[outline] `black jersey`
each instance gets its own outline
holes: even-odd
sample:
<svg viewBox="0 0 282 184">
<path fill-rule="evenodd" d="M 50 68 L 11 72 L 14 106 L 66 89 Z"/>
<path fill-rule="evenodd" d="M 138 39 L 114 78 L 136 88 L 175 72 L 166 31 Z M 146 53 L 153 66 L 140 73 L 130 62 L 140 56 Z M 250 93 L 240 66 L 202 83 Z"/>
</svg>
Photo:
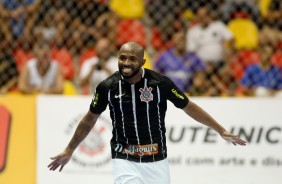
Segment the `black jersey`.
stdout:
<svg viewBox="0 0 282 184">
<path fill-rule="evenodd" d="M 183 108 L 187 105 L 189 101 L 185 94 L 179 90 L 173 82 L 169 78 L 147 69 L 143 69 L 142 79 L 135 84 L 130 84 L 124 80 L 119 72 L 114 73 L 113 75 L 106 79 L 98 85 L 90 106 L 90 111 L 97 114 L 102 113 L 106 108 L 108 104 L 113 127 L 111 143 L 112 158 L 117 158 L 126 159 L 139 162 L 152 162 L 165 159 L 167 156 L 165 120 L 165 115 L 167 108 L 167 100 L 170 100 L 177 108 Z"/>
</svg>

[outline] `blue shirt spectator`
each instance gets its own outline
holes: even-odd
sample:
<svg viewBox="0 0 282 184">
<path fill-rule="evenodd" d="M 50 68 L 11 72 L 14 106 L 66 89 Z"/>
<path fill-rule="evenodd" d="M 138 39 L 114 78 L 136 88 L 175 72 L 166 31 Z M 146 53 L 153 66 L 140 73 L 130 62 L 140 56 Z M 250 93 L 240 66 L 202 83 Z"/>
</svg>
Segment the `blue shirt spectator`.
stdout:
<svg viewBox="0 0 282 184">
<path fill-rule="evenodd" d="M 186 52 L 183 56 L 179 56 L 175 55 L 174 50 L 175 52 L 175 48 L 173 48 L 160 55 L 155 64 L 155 70 L 156 68 L 159 72 L 168 77 L 178 86 L 181 91 L 187 92 L 188 89 L 192 82 L 193 75 L 198 71 L 203 70 L 205 70 L 205 66 L 201 61 L 195 54 Z"/>
<path fill-rule="evenodd" d="M 155 63 L 155 69 L 164 75 L 168 77 L 176 84 L 178 88 L 184 92 L 188 92 L 188 89 L 191 84 L 195 73 L 201 70 L 205 70 L 206 68 L 203 62 L 194 54 L 186 51 L 186 36 L 185 32 L 180 30 L 174 33 L 172 37 L 172 42 L 174 47 L 165 52 L 160 55 Z"/>
<path fill-rule="evenodd" d="M 271 66 L 269 69 L 265 70 L 262 69 L 259 65 L 260 64 L 253 64 L 246 68 L 246 70 L 244 76 L 242 80 L 242 84 L 245 86 L 250 87 L 264 87 L 268 89 L 279 90 L 277 89 L 282 89 L 282 71 L 279 67 L 275 66 Z"/>
<path fill-rule="evenodd" d="M 244 89 L 244 93 L 248 95 L 263 96 L 278 96 L 282 95 L 282 71 L 279 67 L 274 65 L 271 62 L 271 58 L 273 53 L 273 49 L 271 46 L 265 45 L 267 46 L 261 46 L 260 49 L 260 54 L 261 58 L 259 63 L 256 63 L 251 65 L 246 68 L 244 75 L 241 81 L 242 86 L 243 85 Z"/>
<path fill-rule="evenodd" d="M 27 22 L 25 22 L 28 17 L 24 10 L 24 7 L 26 7 L 35 3 L 35 0 L 3 0 L 2 4 L 5 9 L 10 12 L 11 17 L 10 21 L 11 29 L 12 33 L 15 38 L 19 38 L 22 34 L 24 30 L 25 24 Z"/>
</svg>

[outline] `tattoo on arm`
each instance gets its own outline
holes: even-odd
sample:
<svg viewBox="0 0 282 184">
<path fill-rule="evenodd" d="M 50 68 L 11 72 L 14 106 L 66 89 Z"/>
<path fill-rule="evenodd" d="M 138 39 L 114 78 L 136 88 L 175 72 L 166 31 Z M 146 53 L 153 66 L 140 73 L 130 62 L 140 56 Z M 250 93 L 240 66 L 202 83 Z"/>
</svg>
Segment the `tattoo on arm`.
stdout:
<svg viewBox="0 0 282 184">
<path fill-rule="evenodd" d="M 84 140 L 95 124 L 97 120 L 98 116 L 96 115 L 93 116 L 88 114 L 83 117 L 78 126 L 70 142 L 67 147 L 67 151 L 68 150 L 72 152 L 76 149 L 79 144 Z"/>
</svg>

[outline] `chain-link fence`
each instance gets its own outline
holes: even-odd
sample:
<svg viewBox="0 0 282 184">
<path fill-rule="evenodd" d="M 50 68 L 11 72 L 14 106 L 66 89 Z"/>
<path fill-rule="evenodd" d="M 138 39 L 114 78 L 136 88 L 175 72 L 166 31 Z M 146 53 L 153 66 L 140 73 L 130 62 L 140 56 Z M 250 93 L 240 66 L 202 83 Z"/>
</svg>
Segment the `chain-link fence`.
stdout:
<svg viewBox="0 0 282 184">
<path fill-rule="evenodd" d="M 1 36 L 1 71 L 0 84 L 2 93 L 17 90 L 18 74 L 29 60 L 35 56 L 31 49 L 36 42 L 47 41 L 50 45 L 52 58 L 60 63 L 63 70 L 64 79 L 70 82 L 77 93 L 88 93 L 85 86 L 81 85 L 80 73 L 82 65 L 94 57 L 100 57 L 101 53 L 97 52 L 97 43 L 102 39 L 107 39 L 111 48 L 107 47 L 115 54 L 123 43 L 130 41 L 136 41 L 145 47 L 146 51 L 145 55 L 148 61 L 146 67 L 153 69 L 169 77 L 183 90 L 192 96 L 227 96 L 250 95 L 263 95 L 272 96 L 279 95 L 282 85 L 282 2 L 278 0 L 177 0 L 173 1 L 161 0 L 48 0 L 2 0 L 0 10 Z"/>
</svg>

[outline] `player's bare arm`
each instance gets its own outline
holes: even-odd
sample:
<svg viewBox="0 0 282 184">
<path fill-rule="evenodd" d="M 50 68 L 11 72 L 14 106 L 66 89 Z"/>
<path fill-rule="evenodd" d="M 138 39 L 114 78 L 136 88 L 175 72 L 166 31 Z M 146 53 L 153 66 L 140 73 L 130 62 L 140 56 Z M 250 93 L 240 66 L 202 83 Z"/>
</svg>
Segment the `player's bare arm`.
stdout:
<svg viewBox="0 0 282 184">
<path fill-rule="evenodd" d="M 95 114 L 90 111 L 88 111 L 86 115 L 82 118 L 71 140 L 66 148 L 63 152 L 56 156 L 51 158 L 53 161 L 48 165 L 49 169 L 55 171 L 59 166 L 60 168 L 60 172 L 66 164 L 67 164 L 71 157 L 73 153 L 78 146 L 86 137 L 94 126 L 97 120 L 100 115 L 99 114 Z"/>
<path fill-rule="evenodd" d="M 95 124 L 99 116 L 100 115 L 95 114 L 90 111 L 88 111 L 88 113 L 83 117 L 78 126 L 75 132 L 75 133 L 72 138 L 66 149 L 67 150 L 68 150 L 71 152 L 73 152 L 77 147 L 85 138 L 91 130 Z"/>
<path fill-rule="evenodd" d="M 205 111 L 200 107 L 196 104 L 191 101 L 190 100 L 187 106 L 183 108 L 183 111 L 188 115 L 197 121 L 203 124 L 208 126 L 208 127 L 212 128 L 220 134 L 222 138 L 229 142 L 231 142 L 235 145 L 242 145 L 242 146 L 246 145 L 246 141 L 245 141 L 230 133 L 223 127 L 214 119 Z"/>
</svg>

